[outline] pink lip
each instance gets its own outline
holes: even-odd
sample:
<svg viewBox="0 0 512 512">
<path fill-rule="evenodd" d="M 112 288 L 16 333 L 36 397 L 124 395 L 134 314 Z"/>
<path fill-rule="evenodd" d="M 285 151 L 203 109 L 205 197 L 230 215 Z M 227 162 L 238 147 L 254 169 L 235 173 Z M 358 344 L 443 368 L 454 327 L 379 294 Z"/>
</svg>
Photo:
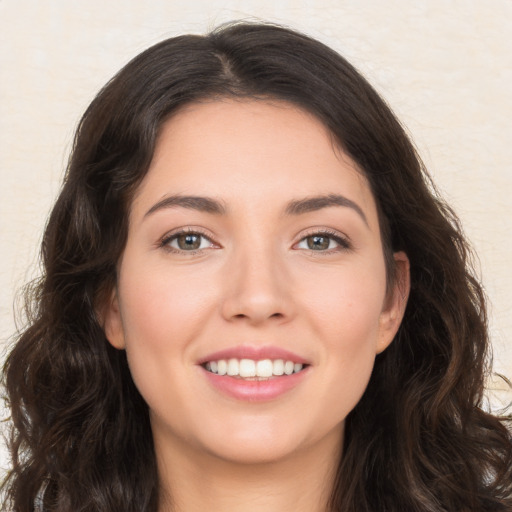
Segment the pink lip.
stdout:
<svg viewBox="0 0 512 512">
<path fill-rule="evenodd" d="M 255 347 L 251 346 L 238 346 L 211 353 L 206 356 L 201 358 L 198 362 L 200 365 L 210 361 L 217 361 L 223 359 L 227 360 L 232 358 L 239 359 L 243 359 L 243 358 L 256 360 L 271 359 L 280 359 L 293 361 L 295 363 L 310 364 L 310 362 L 296 354 L 290 351 L 278 347 L 270 346 Z"/>
<path fill-rule="evenodd" d="M 248 380 L 227 376 L 221 376 L 208 371 L 202 367 L 200 367 L 211 385 L 222 393 L 230 397 L 240 400 L 255 402 L 269 401 L 277 398 L 289 391 L 298 386 L 309 373 L 311 367 L 309 366 L 299 372 L 288 376 L 283 376 L 273 377 L 267 380 Z"/>
<path fill-rule="evenodd" d="M 217 390 L 226 395 L 235 399 L 254 402 L 269 401 L 277 398 L 299 385 L 310 372 L 310 362 L 294 353 L 277 347 L 269 346 L 258 347 L 248 346 L 238 346 L 209 354 L 198 361 L 198 365 L 210 384 Z M 203 368 L 204 363 L 223 359 L 228 360 L 232 358 L 260 360 L 267 359 L 282 359 L 305 365 L 309 365 L 300 372 L 289 375 L 277 376 L 264 380 L 246 380 L 239 378 L 215 374 Z"/>
</svg>

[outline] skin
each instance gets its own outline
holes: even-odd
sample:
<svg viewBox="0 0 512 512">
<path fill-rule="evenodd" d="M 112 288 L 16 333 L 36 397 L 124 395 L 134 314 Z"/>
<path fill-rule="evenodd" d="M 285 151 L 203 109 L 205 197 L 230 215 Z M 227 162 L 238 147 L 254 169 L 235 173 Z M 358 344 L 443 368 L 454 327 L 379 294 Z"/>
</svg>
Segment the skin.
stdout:
<svg viewBox="0 0 512 512">
<path fill-rule="evenodd" d="M 325 510 L 334 470 L 341 454 L 345 419 L 366 389 L 376 355 L 390 345 L 402 318 L 409 287 L 408 259 L 404 253 L 396 253 L 397 280 L 388 290 L 376 205 L 366 179 L 349 157 L 333 144 L 332 137 L 317 119 L 298 108 L 282 102 L 223 100 L 194 104 L 179 111 L 163 126 L 150 168 L 135 196 L 130 211 L 128 240 L 118 268 L 118 282 L 105 314 L 105 330 L 111 345 L 126 351 L 133 379 L 149 407 L 158 465 L 164 491 L 171 488 L 176 510 L 196 511 Z M 273 400 L 258 402 L 230 398 L 211 385 L 198 361 L 210 353 L 242 344 L 252 346 L 273 345 L 296 353 L 311 363 L 307 373 L 297 386 Z M 285 213 L 291 202 L 336 193 L 358 206 L 333 205 L 295 214 Z M 214 198 L 225 211 L 218 213 L 176 205 L 161 205 L 161 201 L 177 195 Z M 172 235 L 184 228 L 204 235 L 199 250 L 186 252 Z M 327 246 L 319 250 L 308 247 L 314 233 L 322 233 Z M 161 511 L 170 510 L 170 504 L 163 499 Z"/>
</svg>

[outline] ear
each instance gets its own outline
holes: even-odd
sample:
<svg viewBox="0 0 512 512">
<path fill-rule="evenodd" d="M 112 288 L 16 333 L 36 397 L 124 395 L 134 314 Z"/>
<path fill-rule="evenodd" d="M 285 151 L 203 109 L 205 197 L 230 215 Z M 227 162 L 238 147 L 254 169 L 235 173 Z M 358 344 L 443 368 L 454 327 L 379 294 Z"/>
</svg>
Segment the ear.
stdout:
<svg viewBox="0 0 512 512">
<path fill-rule="evenodd" d="M 115 287 L 109 298 L 106 302 L 101 311 L 99 316 L 107 339 L 113 347 L 120 350 L 125 349 L 125 341 L 123 325 L 119 305 L 117 289 Z"/>
<path fill-rule="evenodd" d="M 403 319 L 410 290 L 410 265 L 408 257 L 404 252 L 401 251 L 394 254 L 395 268 L 395 276 L 387 295 L 384 307 L 379 319 L 379 337 L 377 345 L 377 353 L 381 353 L 390 345 L 394 338 Z"/>
</svg>

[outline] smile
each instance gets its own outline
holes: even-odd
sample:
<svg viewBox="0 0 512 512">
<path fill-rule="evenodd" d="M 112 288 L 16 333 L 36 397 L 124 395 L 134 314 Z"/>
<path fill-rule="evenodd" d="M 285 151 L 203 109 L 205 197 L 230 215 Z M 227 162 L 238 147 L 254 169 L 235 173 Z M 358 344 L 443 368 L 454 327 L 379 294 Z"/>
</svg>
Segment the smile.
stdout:
<svg viewBox="0 0 512 512">
<path fill-rule="evenodd" d="M 297 363 L 291 360 L 277 359 L 266 359 L 256 360 L 245 358 L 241 359 L 233 358 L 228 359 L 222 359 L 206 362 L 204 366 L 209 372 L 222 376 L 238 377 L 246 379 L 266 379 L 274 377 L 286 375 L 288 376 L 301 371 L 304 365 L 301 363 Z"/>
<path fill-rule="evenodd" d="M 302 382 L 306 381 L 312 370 L 313 362 L 300 355 L 277 346 L 258 346 L 240 345 L 211 353 L 196 361 L 206 380 L 212 388 L 223 395 L 240 401 L 257 402 L 265 402 L 277 399 L 300 387 Z"/>
</svg>

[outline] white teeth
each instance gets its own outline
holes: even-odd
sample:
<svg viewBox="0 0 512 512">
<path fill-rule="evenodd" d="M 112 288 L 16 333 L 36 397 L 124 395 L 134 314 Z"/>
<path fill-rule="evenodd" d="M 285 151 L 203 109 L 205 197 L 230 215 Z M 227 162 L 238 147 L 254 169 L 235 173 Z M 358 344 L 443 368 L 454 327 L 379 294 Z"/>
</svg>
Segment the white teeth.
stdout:
<svg viewBox="0 0 512 512">
<path fill-rule="evenodd" d="M 233 358 L 228 360 L 223 359 L 216 361 L 210 361 L 205 364 L 205 368 L 211 372 L 222 376 L 226 375 L 235 377 L 250 378 L 254 377 L 259 378 L 269 378 L 273 376 L 291 375 L 300 371 L 303 369 L 303 364 L 294 362 L 290 360 L 275 359 L 277 360 L 266 359 L 257 361 L 250 359 L 237 359 Z"/>
<path fill-rule="evenodd" d="M 230 376 L 234 376 L 239 375 L 239 361 L 236 359 L 230 359 L 227 364 L 227 375 Z"/>
<path fill-rule="evenodd" d="M 227 371 L 227 362 L 224 360 L 219 360 L 217 363 L 217 373 L 220 375 L 226 375 Z M 212 362 L 210 362 L 210 370 L 213 372 Z"/>
<path fill-rule="evenodd" d="M 239 365 L 239 375 L 242 377 L 252 377 L 256 376 L 256 365 L 254 361 L 249 359 L 241 359 Z"/>
<path fill-rule="evenodd" d="M 273 374 L 277 376 L 280 376 L 284 374 L 284 361 L 280 359 L 276 360 L 275 360 L 273 364 Z"/>
<path fill-rule="evenodd" d="M 271 377 L 273 373 L 273 364 L 271 360 L 270 359 L 267 359 L 263 360 L 257 361 L 256 366 L 256 372 L 259 377 Z"/>
</svg>

